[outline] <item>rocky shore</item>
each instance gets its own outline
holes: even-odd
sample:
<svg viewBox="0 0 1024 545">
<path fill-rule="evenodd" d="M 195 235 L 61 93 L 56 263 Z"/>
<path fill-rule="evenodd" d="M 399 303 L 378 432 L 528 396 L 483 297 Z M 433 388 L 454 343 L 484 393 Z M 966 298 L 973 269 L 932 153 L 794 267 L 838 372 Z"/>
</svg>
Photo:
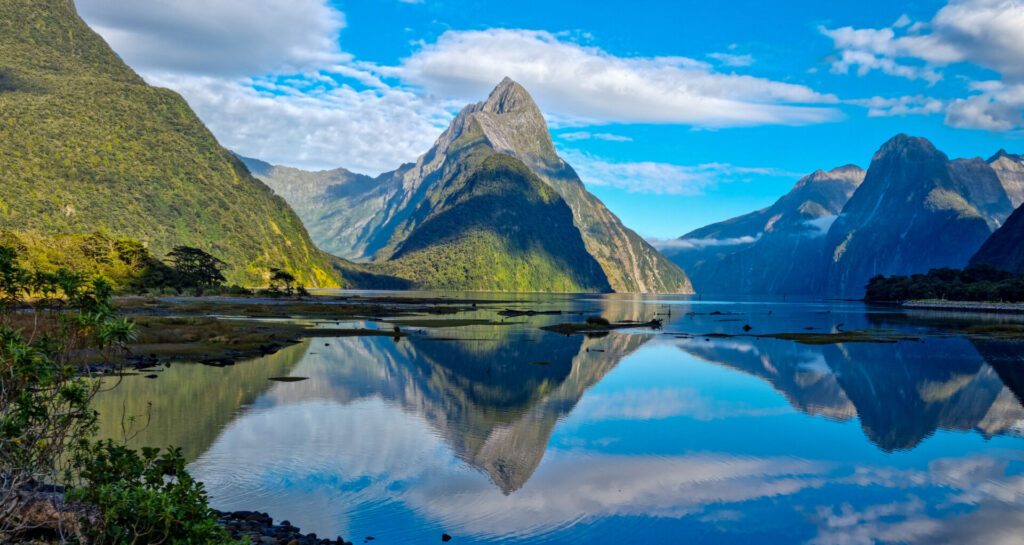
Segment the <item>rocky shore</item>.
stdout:
<svg viewBox="0 0 1024 545">
<path fill-rule="evenodd" d="M 220 522 L 227 530 L 231 537 L 236 539 L 247 538 L 252 545 L 353 545 L 339 536 L 334 539 L 320 538 L 314 533 L 304 534 L 287 520 L 274 524 L 273 519 L 268 514 L 252 511 L 237 511 L 233 512 L 218 512 Z"/>
</svg>

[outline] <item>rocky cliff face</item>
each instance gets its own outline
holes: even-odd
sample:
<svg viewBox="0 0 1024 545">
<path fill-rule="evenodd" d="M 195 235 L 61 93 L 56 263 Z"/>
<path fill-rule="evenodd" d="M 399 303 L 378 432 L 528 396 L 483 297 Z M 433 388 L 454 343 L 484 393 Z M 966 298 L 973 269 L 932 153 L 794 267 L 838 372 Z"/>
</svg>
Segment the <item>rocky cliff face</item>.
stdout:
<svg viewBox="0 0 1024 545">
<path fill-rule="evenodd" d="M 972 258 L 970 264 L 975 265 L 991 265 L 995 267 L 1020 274 L 1024 274 L 1024 206 L 1017 209 L 1006 221 L 1004 225 L 991 235 Z"/>
<path fill-rule="evenodd" d="M 868 280 L 875 275 L 922 273 L 937 267 L 963 267 L 986 239 L 1008 216 L 1013 208 L 999 179 L 987 164 L 979 160 L 950 160 L 925 139 L 899 135 L 883 145 L 874 157 L 865 179 L 830 229 L 826 238 L 827 279 L 825 289 L 828 294 L 860 297 Z"/>
<path fill-rule="evenodd" d="M 1024 200 L 1024 156 L 1012 155 L 1001 150 L 996 155 L 989 159 L 988 163 L 996 173 L 1007 192 L 1011 201 L 1017 208 L 1001 227 L 987 240 L 971 260 L 971 264 L 989 264 L 1015 273 L 1024 273 L 1024 209 L 1021 205 Z"/>
<path fill-rule="evenodd" d="M 557 155 L 542 114 L 526 90 L 506 77 L 485 101 L 468 106 L 461 111 L 428 152 L 415 163 L 385 174 L 364 185 L 343 183 L 338 188 L 351 187 L 342 197 L 330 195 L 330 190 L 320 191 L 318 210 L 309 214 L 311 231 L 322 236 L 342 235 L 331 241 L 316 239 L 326 248 L 343 257 L 366 260 L 372 258 L 384 262 L 396 257 L 403 244 L 431 213 L 431 208 L 443 205 L 466 177 L 468 157 L 480 157 L 480 149 L 515 158 L 558 194 L 571 210 L 573 224 L 579 232 L 587 253 L 595 259 L 612 290 L 622 292 L 693 292 L 686 274 L 628 228 L 595 197 L 587 191 L 573 169 Z M 329 227 L 321 228 L 312 223 L 326 223 Z M 302 203 L 295 206 L 304 214 Z"/>
<path fill-rule="evenodd" d="M 988 163 L 1000 180 L 1012 204 L 1016 208 L 1024 204 L 1024 156 L 1010 154 L 1001 149 L 998 153 L 989 159 Z"/>
<path fill-rule="evenodd" d="M 801 179 L 790 192 L 768 208 L 699 229 L 681 238 L 691 246 L 675 250 L 667 255 L 688 271 L 699 292 L 722 293 L 788 294 L 813 294 L 822 290 L 824 237 L 833 221 L 864 178 L 864 170 L 851 164 L 828 171 L 819 170 Z"/>
</svg>

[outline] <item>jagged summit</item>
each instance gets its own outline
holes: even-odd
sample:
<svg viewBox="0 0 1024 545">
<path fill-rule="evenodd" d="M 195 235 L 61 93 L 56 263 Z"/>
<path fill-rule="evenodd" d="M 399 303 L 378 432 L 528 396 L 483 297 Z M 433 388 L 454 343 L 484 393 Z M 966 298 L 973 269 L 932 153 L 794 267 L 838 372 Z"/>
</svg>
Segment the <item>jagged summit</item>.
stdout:
<svg viewBox="0 0 1024 545">
<path fill-rule="evenodd" d="M 1020 207 L 1024 202 L 1024 156 L 1017 154 L 1012 154 L 1002 149 L 992 156 L 987 162 L 999 177 L 1014 207 Z"/>
<path fill-rule="evenodd" d="M 1014 154 L 1009 153 L 1004 149 L 1000 149 L 993 156 L 989 158 L 986 162 L 993 163 L 1001 159 L 1008 159 L 1012 161 L 1018 161 L 1016 162 L 1024 161 L 1024 155 Z"/>
<path fill-rule="evenodd" d="M 794 187 L 794 190 L 815 183 L 825 183 L 841 181 L 844 182 L 855 181 L 858 185 L 863 178 L 865 171 L 859 166 L 852 164 L 848 164 L 827 171 L 820 169 L 800 179 Z"/>
<path fill-rule="evenodd" d="M 517 157 L 532 168 L 545 171 L 562 169 L 565 165 L 558 157 L 543 114 L 526 89 L 507 76 L 495 87 L 486 100 L 465 107 L 438 141 L 438 149 L 447 152 L 448 147 L 464 135 L 482 136 L 497 152 Z"/>
<path fill-rule="evenodd" d="M 521 112 L 542 116 L 539 108 L 532 97 L 524 87 L 510 78 L 506 76 L 492 91 L 488 97 L 482 104 L 482 110 L 498 114 L 505 114 Z"/>
<path fill-rule="evenodd" d="M 874 156 L 875 160 L 891 155 L 896 154 L 903 156 L 921 155 L 922 156 L 941 156 L 944 160 L 948 160 L 945 154 L 938 150 L 928 139 L 921 137 L 916 137 L 901 133 L 895 136 L 882 145 Z"/>
</svg>

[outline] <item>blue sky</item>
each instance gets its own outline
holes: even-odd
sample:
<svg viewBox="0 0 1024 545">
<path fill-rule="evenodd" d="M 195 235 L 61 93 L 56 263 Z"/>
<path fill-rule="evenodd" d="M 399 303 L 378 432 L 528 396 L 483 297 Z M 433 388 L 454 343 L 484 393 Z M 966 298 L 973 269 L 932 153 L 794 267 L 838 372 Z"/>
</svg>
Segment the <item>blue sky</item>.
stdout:
<svg viewBox="0 0 1024 545">
<path fill-rule="evenodd" d="M 155 0 L 138 4 L 109 0 L 77 0 L 83 16 L 150 82 L 179 90 L 227 147 L 273 162 L 309 168 L 344 167 L 373 175 L 423 154 L 460 106 L 482 98 L 506 74 L 523 83 L 545 111 L 559 152 L 577 168 L 587 186 L 630 226 L 648 238 L 673 238 L 700 226 L 769 205 L 805 173 L 852 163 L 867 167 L 874 150 L 900 131 L 927 137 L 952 157 L 988 156 L 1001 148 L 1024 153 L 1021 112 L 1024 100 L 1024 4 L 1016 0 L 894 1 L 678 2 L 643 0 L 620 2 L 419 0 Z"/>
</svg>

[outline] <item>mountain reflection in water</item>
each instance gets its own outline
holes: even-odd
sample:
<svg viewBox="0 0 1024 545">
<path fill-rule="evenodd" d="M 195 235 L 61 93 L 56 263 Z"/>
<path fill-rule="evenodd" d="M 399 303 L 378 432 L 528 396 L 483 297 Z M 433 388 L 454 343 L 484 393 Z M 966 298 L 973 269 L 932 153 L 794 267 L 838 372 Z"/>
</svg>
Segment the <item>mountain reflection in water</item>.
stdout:
<svg viewBox="0 0 1024 545">
<path fill-rule="evenodd" d="M 466 542 L 580 542 L 616 538 L 638 543 L 691 542 L 853 542 L 989 543 L 1024 534 L 1024 455 L 1024 366 L 1020 342 L 974 342 L 958 336 L 932 336 L 913 342 L 813 346 L 766 338 L 701 336 L 713 332 L 735 333 L 748 322 L 758 331 L 800 323 L 826 330 L 839 324 L 875 325 L 886 317 L 866 316 L 862 307 L 822 309 L 820 305 L 788 307 L 773 314 L 753 305 L 717 315 L 698 305 L 670 307 L 671 303 L 587 298 L 558 303 L 621 320 L 667 316 L 664 334 L 614 333 L 600 338 L 568 337 L 539 331 L 536 326 L 570 319 L 565 316 L 510 318 L 505 324 L 436 329 L 396 341 L 381 337 L 314 339 L 268 357 L 223 369 L 175 364 L 155 382 L 131 378 L 99 400 L 101 415 L 153 401 L 152 423 L 135 437 L 134 444 L 182 444 L 219 509 L 260 509 L 322 535 L 374 536 L 383 543 L 432 542 L 443 530 Z M 297 383 L 267 382 L 277 374 L 308 378 Z M 120 424 L 104 421 L 104 433 L 116 436 Z"/>
</svg>

